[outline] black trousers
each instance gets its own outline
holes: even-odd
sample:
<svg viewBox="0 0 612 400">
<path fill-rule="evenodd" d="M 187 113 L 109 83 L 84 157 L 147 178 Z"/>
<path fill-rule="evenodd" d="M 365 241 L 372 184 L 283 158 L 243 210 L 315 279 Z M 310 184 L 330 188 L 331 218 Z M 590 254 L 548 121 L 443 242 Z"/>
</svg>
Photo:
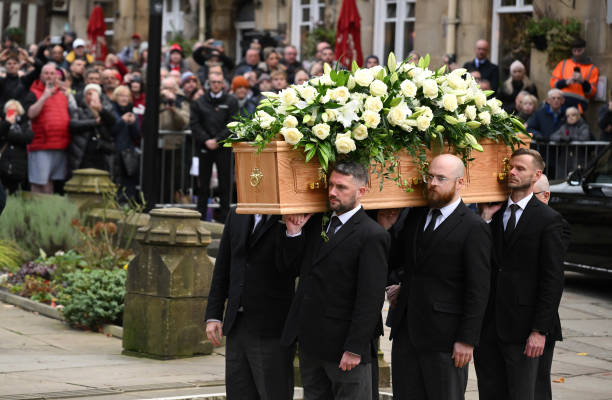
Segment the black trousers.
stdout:
<svg viewBox="0 0 612 400">
<path fill-rule="evenodd" d="M 494 332 L 493 328 L 489 327 L 488 329 L 484 329 L 479 346 L 475 349 L 475 366 L 478 382 L 479 400 L 534 400 L 536 380 L 538 370 L 539 358 L 530 358 L 524 355 L 525 344 L 515 344 L 501 343 Z"/>
<path fill-rule="evenodd" d="M 317 357 L 306 354 L 300 349 L 299 353 L 301 377 L 304 390 L 304 400 L 372 400 L 372 387 L 371 364 L 360 364 L 349 371 L 342 371 L 339 367 L 339 362 L 333 362 L 322 360 Z"/>
<path fill-rule="evenodd" d="M 212 151 L 208 150 L 204 153 L 200 153 L 199 158 L 199 172 L 200 188 L 197 205 L 197 210 L 202 214 L 200 219 L 206 219 L 208 200 L 210 196 L 210 181 L 213 163 L 217 166 L 220 203 L 220 208 L 216 220 L 224 222 L 229 212 L 230 202 L 230 198 L 233 188 L 233 177 L 232 152 L 231 148 L 220 147 Z"/>
<path fill-rule="evenodd" d="M 536 380 L 535 397 L 536 400 L 552 400 L 551 373 L 551 369 L 555 345 L 555 340 L 548 341 L 548 338 L 543 353 L 539 360 Z"/>
<path fill-rule="evenodd" d="M 293 367 L 293 361 L 295 354 L 295 346 L 288 348 L 280 345 L 280 338 L 264 337 L 250 332 L 242 321 L 242 317 L 238 316 L 232 329 L 227 337 L 226 348 L 226 365 L 225 372 L 227 400 L 292 400 L 294 390 Z"/>
<path fill-rule="evenodd" d="M 417 350 L 410 340 L 407 328 L 404 323 L 399 333 L 393 338 L 392 351 L 392 383 L 394 399 L 403 400 L 463 400 L 468 380 L 468 365 L 461 368 L 455 368 L 452 353 Z"/>
</svg>

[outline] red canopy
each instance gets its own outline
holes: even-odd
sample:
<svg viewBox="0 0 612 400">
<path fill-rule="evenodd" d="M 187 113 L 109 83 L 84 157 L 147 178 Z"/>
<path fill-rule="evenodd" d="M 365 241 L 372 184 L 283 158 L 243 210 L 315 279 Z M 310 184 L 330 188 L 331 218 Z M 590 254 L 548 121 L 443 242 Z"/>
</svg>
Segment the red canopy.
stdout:
<svg viewBox="0 0 612 400">
<path fill-rule="evenodd" d="M 354 59 L 360 67 L 362 66 L 363 60 L 360 35 L 360 17 L 355 0 L 343 0 L 342 6 L 338 20 L 337 27 L 337 33 L 335 47 L 335 57 L 339 62 L 349 69 Z"/>
<path fill-rule="evenodd" d="M 87 30 L 87 35 L 92 47 L 92 52 L 96 60 L 104 61 L 107 54 L 107 49 L 105 36 L 105 32 L 107 28 L 105 23 L 103 10 L 101 6 L 97 5 L 93 9 L 89 19 Z"/>
</svg>

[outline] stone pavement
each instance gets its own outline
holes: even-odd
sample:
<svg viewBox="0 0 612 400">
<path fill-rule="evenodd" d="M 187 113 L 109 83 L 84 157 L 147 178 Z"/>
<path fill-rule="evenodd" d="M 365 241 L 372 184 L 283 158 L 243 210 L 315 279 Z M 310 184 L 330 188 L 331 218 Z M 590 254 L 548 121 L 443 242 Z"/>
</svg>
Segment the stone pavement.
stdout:
<svg viewBox="0 0 612 400">
<path fill-rule="evenodd" d="M 210 356 L 164 361 L 130 357 L 121 355 L 121 340 L 101 334 L 70 329 L 62 322 L 34 314 L 0 302 L 0 399 L 57 398 L 91 398 L 103 400 L 168 398 L 179 396 L 183 398 L 222 398 L 214 395 L 223 392 L 224 363 L 223 348 Z M 561 381 L 553 383 L 553 399 L 612 400 L 612 280 L 600 280 L 567 273 L 567 283 L 560 310 L 565 341 L 557 344 L 553 366 L 553 379 Z M 473 400 L 478 399 L 475 373 L 471 367 L 466 399 Z M 384 337 L 381 342 L 386 361 L 390 360 L 390 342 Z"/>
</svg>

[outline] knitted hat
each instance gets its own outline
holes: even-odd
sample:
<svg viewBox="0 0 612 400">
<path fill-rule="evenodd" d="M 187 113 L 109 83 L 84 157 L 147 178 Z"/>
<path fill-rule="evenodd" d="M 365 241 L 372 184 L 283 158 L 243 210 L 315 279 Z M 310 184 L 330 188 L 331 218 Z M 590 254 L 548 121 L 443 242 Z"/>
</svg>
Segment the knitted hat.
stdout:
<svg viewBox="0 0 612 400">
<path fill-rule="evenodd" d="M 182 86 L 189 80 L 197 80 L 197 78 L 192 72 L 188 71 L 186 72 L 184 72 L 181 76 L 181 86 Z"/>
<path fill-rule="evenodd" d="M 179 44 L 175 43 L 176 44 L 172 44 L 169 49 L 169 53 L 175 52 L 175 51 L 180 53 L 183 54 L 183 52 L 182 48 Z"/>
<path fill-rule="evenodd" d="M 248 81 L 244 76 L 239 75 L 235 77 L 234 77 L 232 81 L 232 90 L 235 90 L 240 87 L 244 87 L 248 89 L 250 88 L 250 85 Z"/>
<path fill-rule="evenodd" d="M 83 91 L 83 94 L 85 94 L 90 90 L 94 90 L 98 92 L 98 96 L 102 94 L 102 90 L 99 84 L 91 83 L 86 85 Z"/>
</svg>

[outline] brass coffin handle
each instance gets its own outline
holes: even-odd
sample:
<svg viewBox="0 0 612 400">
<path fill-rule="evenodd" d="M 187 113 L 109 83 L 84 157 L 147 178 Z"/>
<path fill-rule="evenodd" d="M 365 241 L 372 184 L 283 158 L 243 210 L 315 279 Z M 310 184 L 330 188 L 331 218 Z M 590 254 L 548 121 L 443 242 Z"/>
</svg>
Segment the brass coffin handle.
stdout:
<svg viewBox="0 0 612 400">
<path fill-rule="evenodd" d="M 327 180 L 327 176 L 321 167 L 318 170 L 318 174 L 317 181 L 309 183 L 309 186 L 310 190 L 320 189 L 321 188 L 326 189 L 328 186 Z"/>
<path fill-rule="evenodd" d="M 250 175 L 250 184 L 252 187 L 256 187 L 260 184 L 263 179 L 264 176 L 258 168 L 253 168 L 253 169 Z"/>
<path fill-rule="evenodd" d="M 507 178 L 510 170 L 509 159 L 510 158 L 506 157 L 502 160 L 502 172 L 498 173 L 497 179 L 500 183 L 504 182 Z"/>
</svg>

